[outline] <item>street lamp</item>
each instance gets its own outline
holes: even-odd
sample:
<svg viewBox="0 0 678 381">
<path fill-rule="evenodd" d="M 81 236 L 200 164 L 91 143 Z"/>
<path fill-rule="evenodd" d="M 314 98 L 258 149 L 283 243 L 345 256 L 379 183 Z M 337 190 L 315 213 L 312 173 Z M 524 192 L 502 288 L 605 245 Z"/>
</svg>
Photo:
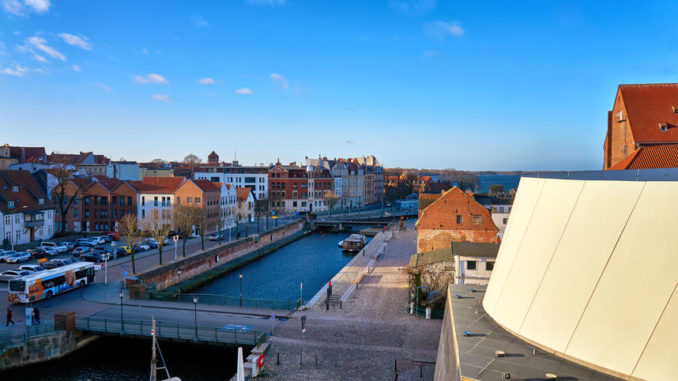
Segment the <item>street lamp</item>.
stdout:
<svg viewBox="0 0 678 381">
<path fill-rule="evenodd" d="M 124 293 L 121 289 L 119 292 L 120 304 L 120 312 L 121 330 L 121 334 L 124 330 L 123 309 L 123 303 Z"/>
<path fill-rule="evenodd" d="M 240 273 L 239 274 L 240 283 L 239 306 L 242 307 L 242 285 L 243 275 L 244 274 Z"/>
<path fill-rule="evenodd" d="M 194 309 L 194 313 L 195 335 L 196 341 L 198 337 L 197 316 L 197 307 L 198 299 L 197 295 L 193 297 Z"/>
<path fill-rule="evenodd" d="M 178 284 L 179 294 L 181 290 L 180 286 L 181 280 L 181 276 L 182 270 L 180 269 L 177 270 L 178 276 Z"/>
</svg>

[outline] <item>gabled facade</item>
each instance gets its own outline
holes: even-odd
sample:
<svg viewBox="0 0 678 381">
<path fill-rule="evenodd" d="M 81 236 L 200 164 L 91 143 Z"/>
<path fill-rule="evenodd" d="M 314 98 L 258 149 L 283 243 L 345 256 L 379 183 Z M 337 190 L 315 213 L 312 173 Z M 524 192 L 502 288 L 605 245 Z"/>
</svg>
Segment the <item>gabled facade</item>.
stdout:
<svg viewBox="0 0 678 381">
<path fill-rule="evenodd" d="M 37 240 L 45 240 L 51 238 L 54 232 L 54 226 L 55 208 L 53 203 L 32 175 L 28 171 L 14 170 L 0 170 L 0 238 L 11 245 L 25 244 Z"/>
<path fill-rule="evenodd" d="M 210 233 L 216 229 L 221 214 L 220 205 L 221 191 L 217 186 L 208 180 L 194 180 L 186 179 L 174 193 L 175 199 L 177 205 L 184 205 L 200 209 L 206 219 L 206 233 Z M 193 231 L 196 235 L 200 233 L 198 226 L 194 226 Z"/>
<path fill-rule="evenodd" d="M 417 233 L 417 252 L 426 252 L 450 247 L 450 241 L 478 242 L 493 243 L 498 242 L 498 229 L 493 222 L 489 210 L 480 204 L 470 195 L 461 191 L 458 187 L 453 187 L 421 211 L 415 226 Z"/>
<path fill-rule="evenodd" d="M 171 225 L 172 219 L 172 209 L 175 202 L 175 193 L 179 188 L 187 179 L 183 177 L 145 177 L 142 181 L 131 181 L 130 184 L 137 192 L 137 219 L 139 228 L 142 229 L 145 225 L 151 221 L 153 210 L 158 210 L 159 215 L 162 220 Z"/>
<path fill-rule="evenodd" d="M 236 220 L 242 221 L 246 221 L 250 222 L 254 220 L 254 203 L 255 199 L 250 188 L 236 188 L 237 196 L 237 201 L 238 205 L 237 210 L 237 216 Z"/>
<path fill-rule="evenodd" d="M 238 206 L 236 189 L 230 184 L 218 183 L 214 183 L 215 186 L 219 188 L 220 194 L 220 210 L 221 226 L 226 228 L 234 225 Z"/>
<path fill-rule="evenodd" d="M 608 123 L 606 136 L 604 144 L 604 169 L 627 169 L 664 168 L 668 166 L 676 166 L 675 147 L 678 143 L 678 83 L 668 83 L 666 84 L 651 84 L 619 85 L 616 94 L 612 110 L 608 112 Z"/>
</svg>

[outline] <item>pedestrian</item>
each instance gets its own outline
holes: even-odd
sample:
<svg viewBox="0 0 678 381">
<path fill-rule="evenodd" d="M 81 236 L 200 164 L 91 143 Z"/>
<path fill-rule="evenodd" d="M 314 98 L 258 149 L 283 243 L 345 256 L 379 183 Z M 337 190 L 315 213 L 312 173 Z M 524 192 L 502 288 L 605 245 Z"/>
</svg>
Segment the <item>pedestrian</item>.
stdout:
<svg viewBox="0 0 678 381">
<path fill-rule="evenodd" d="M 9 326 L 9 322 L 10 324 L 11 322 L 14 327 L 15 323 L 12 319 L 13 315 L 12 311 L 8 306 L 6 314 L 6 327 Z"/>
<path fill-rule="evenodd" d="M 36 324 L 40 324 L 40 312 L 38 308 L 36 307 L 34 307 L 33 311 L 34 317 Z"/>
<path fill-rule="evenodd" d="M 35 324 L 36 320 L 35 315 L 35 309 L 31 309 L 31 323 L 34 324 Z"/>
</svg>

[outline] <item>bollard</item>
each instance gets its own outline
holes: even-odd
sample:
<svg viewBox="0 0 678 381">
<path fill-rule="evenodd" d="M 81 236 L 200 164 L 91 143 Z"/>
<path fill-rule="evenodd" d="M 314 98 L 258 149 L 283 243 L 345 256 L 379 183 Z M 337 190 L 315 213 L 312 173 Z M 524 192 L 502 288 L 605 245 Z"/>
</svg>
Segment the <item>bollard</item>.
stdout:
<svg viewBox="0 0 678 381">
<path fill-rule="evenodd" d="M 302 365 L 303 365 L 303 359 L 302 361 L 303 357 L 303 350 L 300 354 L 300 360 L 299 364 Z"/>
<path fill-rule="evenodd" d="M 342 309 L 342 302 L 340 299 L 339 304 L 340 309 Z"/>
<path fill-rule="evenodd" d="M 315 365 L 317 368 L 318 364 L 318 356 L 316 352 L 315 357 Z"/>
<path fill-rule="evenodd" d="M 427 307 L 426 310 L 426 319 L 429 320 L 431 319 L 431 314 L 432 310 L 431 307 Z"/>
<path fill-rule="evenodd" d="M 414 302 L 410 302 L 410 314 L 413 314 L 414 312 Z"/>
<path fill-rule="evenodd" d="M 420 364 L 420 378 L 423 378 L 423 365 Z"/>
<path fill-rule="evenodd" d="M 280 354 L 281 353 L 277 352 L 277 365 L 280 365 Z"/>
</svg>

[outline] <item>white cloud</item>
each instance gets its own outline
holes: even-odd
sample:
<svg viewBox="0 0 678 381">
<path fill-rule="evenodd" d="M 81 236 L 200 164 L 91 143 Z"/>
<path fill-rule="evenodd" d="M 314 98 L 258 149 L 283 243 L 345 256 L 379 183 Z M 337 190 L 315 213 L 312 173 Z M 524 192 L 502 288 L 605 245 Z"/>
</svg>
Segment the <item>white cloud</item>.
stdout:
<svg viewBox="0 0 678 381">
<path fill-rule="evenodd" d="M 49 62 L 46 58 L 38 54 L 34 54 L 34 59 L 36 59 L 38 61 L 45 63 Z"/>
<path fill-rule="evenodd" d="M 154 100 L 155 100 L 167 102 L 171 102 L 170 96 L 166 94 L 155 94 L 150 97 Z"/>
<path fill-rule="evenodd" d="M 95 83 L 96 86 L 100 88 L 104 91 L 106 92 L 110 92 L 111 91 L 110 87 L 109 87 L 102 83 Z"/>
<path fill-rule="evenodd" d="M 60 33 L 59 35 L 66 43 L 70 45 L 79 47 L 86 50 L 91 50 L 92 47 L 88 40 L 87 36 L 79 36 L 67 33 Z"/>
<path fill-rule="evenodd" d="M 439 21 L 434 22 L 426 24 L 424 28 L 426 33 L 430 37 L 440 40 L 444 40 L 448 36 L 458 37 L 463 36 L 465 32 L 461 25 L 455 21 L 449 22 Z"/>
<path fill-rule="evenodd" d="M 28 70 L 27 68 L 23 67 L 16 63 L 15 62 L 15 67 L 14 69 L 10 68 L 5 68 L 1 70 L 0 69 L 0 73 L 7 74 L 5 75 L 10 75 L 19 77 L 23 77 L 24 75 Z"/>
<path fill-rule="evenodd" d="M 270 75 L 270 79 L 274 82 L 280 84 L 285 90 L 289 90 L 289 83 L 287 79 L 281 75 L 277 73 L 271 73 Z"/>
<path fill-rule="evenodd" d="M 74 64 L 73 66 L 72 64 L 72 69 L 77 72 L 82 72 L 82 70 L 79 66 Z"/>
<path fill-rule="evenodd" d="M 63 61 L 67 61 L 64 55 L 55 49 L 49 46 L 44 38 L 36 36 L 32 36 L 34 37 L 29 37 L 26 41 L 29 49 L 32 48 L 37 49 L 45 53 L 51 57 L 59 59 Z"/>
<path fill-rule="evenodd" d="M 141 53 L 145 55 L 148 55 L 149 54 L 149 50 L 146 48 L 141 48 Z"/>
<path fill-rule="evenodd" d="M 33 11 L 37 13 L 42 13 L 48 11 L 50 6 L 50 0 L 22 0 L 24 1 L 16 0 L 0 0 L 0 2 L 4 11 L 11 14 L 22 16 L 26 15 L 28 12 Z"/>
<path fill-rule="evenodd" d="M 234 91 L 237 92 L 235 93 L 242 95 L 250 95 L 254 92 L 248 88 L 241 88 Z"/>
<path fill-rule="evenodd" d="M 28 6 L 32 8 L 36 13 L 40 13 L 48 11 L 50 6 L 50 0 L 24 0 L 24 3 Z"/>
<path fill-rule="evenodd" d="M 257 5 L 262 5 L 273 6 L 282 5 L 286 4 L 286 0 L 247 0 L 247 3 Z"/>
<path fill-rule="evenodd" d="M 201 28 L 206 28 L 209 26 L 209 22 L 205 20 L 202 16 L 196 15 L 191 18 L 191 21 L 196 27 Z"/>
<path fill-rule="evenodd" d="M 207 77 L 208 78 L 203 78 L 198 80 L 198 83 L 204 85 L 212 85 L 216 83 L 214 79 Z"/>
<path fill-rule="evenodd" d="M 421 15 L 426 13 L 434 8 L 436 4 L 436 0 L 389 0 L 389 5 L 390 7 L 407 14 Z"/>
<path fill-rule="evenodd" d="M 135 82 L 144 84 L 148 83 L 163 84 L 169 84 L 169 81 L 161 75 L 153 73 L 152 73 L 145 76 L 140 75 L 136 75 L 134 78 Z"/>
</svg>

